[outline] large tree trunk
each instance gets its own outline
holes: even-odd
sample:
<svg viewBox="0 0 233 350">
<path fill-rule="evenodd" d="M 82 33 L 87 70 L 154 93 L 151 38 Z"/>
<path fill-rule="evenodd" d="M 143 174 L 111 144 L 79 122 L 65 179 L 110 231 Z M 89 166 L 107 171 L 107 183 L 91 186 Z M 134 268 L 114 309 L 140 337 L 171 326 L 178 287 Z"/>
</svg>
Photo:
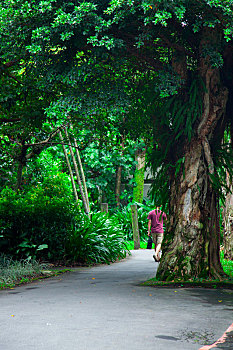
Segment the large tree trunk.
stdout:
<svg viewBox="0 0 233 350">
<path fill-rule="evenodd" d="M 171 280 L 179 278 L 186 279 L 193 277 L 205 277 L 212 276 L 216 278 L 220 278 L 222 274 L 222 270 L 219 257 L 220 243 L 217 199 L 208 175 L 208 165 L 202 143 L 197 141 L 193 141 L 186 153 L 184 166 L 185 172 L 185 177 L 181 172 L 171 184 L 171 194 L 172 200 L 170 204 L 170 223 L 162 246 L 163 252 L 163 256 L 159 268 L 157 276 L 163 280 Z"/>
<path fill-rule="evenodd" d="M 195 135 L 191 141 L 186 143 L 184 154 L 184 162 L 183 167 L 176 177 L 171 177 L 171 197 L 169 217 L 170 222 L 165 237 L 162 247 L 163 254 L 158 271 L 157 276 L 160 280 L 189 279 L 195 277 L 201 277 L 205 278 L 210 277 L 220 279 L 223 274 L 219 256 L 220 246 L 219 214 L 218 205 L 218 199 L 213 186 L 211 180 L 215 173 L 213 157 L 213 152 L 210 146 L 214 140 L 217 122 L 224 116 L 228 94 L 222 83 L 218 69 L 210 67 L 207 59 L 200 53 L 199 72 L 206 86 L 206 90 L 203 95 L 203 110 L 195 129 Z M 203 33 L 203 39 L 201 43 L 200 52 L 205 44 L 219 40 L 212 29 L 208 28 Z"/>
</svg>

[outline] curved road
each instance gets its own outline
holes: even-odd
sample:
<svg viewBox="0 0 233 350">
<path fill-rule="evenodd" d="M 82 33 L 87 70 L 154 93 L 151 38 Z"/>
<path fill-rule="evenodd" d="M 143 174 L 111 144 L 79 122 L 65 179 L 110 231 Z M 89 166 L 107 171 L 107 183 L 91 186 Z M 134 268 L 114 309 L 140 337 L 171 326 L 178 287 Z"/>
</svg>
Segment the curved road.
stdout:
<svg viewBox="0 0 233 350">
<path fill-rule="evenodd" d="M 182 289 L 142 287 L 138 284 L 154 276 L 158 265 L 152 258 L 153 250 L 132 251 L 131 256 L 120 262 L 109 265 L 100 266 L 89 268 L 75 268 L 69 273 L 53 278 L 18 287 L 13 290 L 0 291 L 0 350 L 7 350 L 132 350 L 180 350 L 199 349 L 206 344 L 211 344 L 221 337 L 228 327 L 232 324 L 233 296 L 233 290 Z M 229 345 L 229 340 L 216 349 L 233 349 L 233 344 Z"/>
</svg>

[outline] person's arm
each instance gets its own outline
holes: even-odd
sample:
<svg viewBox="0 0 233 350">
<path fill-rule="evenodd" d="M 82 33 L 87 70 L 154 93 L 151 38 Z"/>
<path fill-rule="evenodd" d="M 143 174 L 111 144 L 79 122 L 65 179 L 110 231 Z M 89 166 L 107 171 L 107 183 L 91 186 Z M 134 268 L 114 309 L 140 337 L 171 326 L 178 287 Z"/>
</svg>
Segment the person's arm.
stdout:
<svg viewBox="0 0 233 350">
<path fill-rule="evenodd" d="M 148 224 L 148 236 L 150 236 L 151 223 L 151 219 L 149 219 Z"/>
</svg>

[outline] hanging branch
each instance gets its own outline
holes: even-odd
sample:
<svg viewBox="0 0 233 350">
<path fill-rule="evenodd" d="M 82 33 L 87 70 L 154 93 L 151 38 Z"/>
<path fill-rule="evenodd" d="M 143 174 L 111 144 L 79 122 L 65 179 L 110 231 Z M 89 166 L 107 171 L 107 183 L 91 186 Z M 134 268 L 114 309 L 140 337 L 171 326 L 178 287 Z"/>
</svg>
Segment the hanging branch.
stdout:
<svg viewBox="0 0 233 350">
<path fill-rule="evenodd" d="M 65 150 L 64 140 L 62 136 L 62 134 L 60 130 L 59 131 L 59 137 L 61 141 L 62 146 L 65 157 L 69 171 L 70 176 L 72 184 L 73 191 L 74 193 L 75 199 L 78 203 L 78 196 L 76 188 L 74 179 L 72 170 L 68 157 L 66 149 Z"/>
<path fill-rule="evenodd" d="M 89 209 L 87 203 L 86 197 L 84 193 L 80 177 L 79 172 L 76 161 L 70 140 L 68 134 L 66 127 L 64 129 L 66 137 L 67 138 L 70 151 L 74 166 L 77 179 L 77 180 L 81 195 L 84 206 L 84 209 L 87 215 L 89 216 Z"/>
</svg>

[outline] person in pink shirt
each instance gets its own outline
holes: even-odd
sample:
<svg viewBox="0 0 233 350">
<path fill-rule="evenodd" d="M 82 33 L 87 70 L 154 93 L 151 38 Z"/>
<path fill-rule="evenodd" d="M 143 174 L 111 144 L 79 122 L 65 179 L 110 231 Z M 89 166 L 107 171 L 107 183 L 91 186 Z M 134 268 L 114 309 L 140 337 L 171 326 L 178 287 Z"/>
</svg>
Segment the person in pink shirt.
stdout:
<svg viewBox="0 0 233 350">
<path fill-rule="evenodd" d="M 160 259 L 160 251 L 164 233 L 163 222 L 163 221 L 168 219 L 165 213 L 161 211 L 161 206 L 157 206 L 154 210 L 150 211 L 148 215 L 148 236 L 152 235 L 152 239 L 155 245 L 155 255 L 152 256 L 157 263 Z"/>
</svg>

